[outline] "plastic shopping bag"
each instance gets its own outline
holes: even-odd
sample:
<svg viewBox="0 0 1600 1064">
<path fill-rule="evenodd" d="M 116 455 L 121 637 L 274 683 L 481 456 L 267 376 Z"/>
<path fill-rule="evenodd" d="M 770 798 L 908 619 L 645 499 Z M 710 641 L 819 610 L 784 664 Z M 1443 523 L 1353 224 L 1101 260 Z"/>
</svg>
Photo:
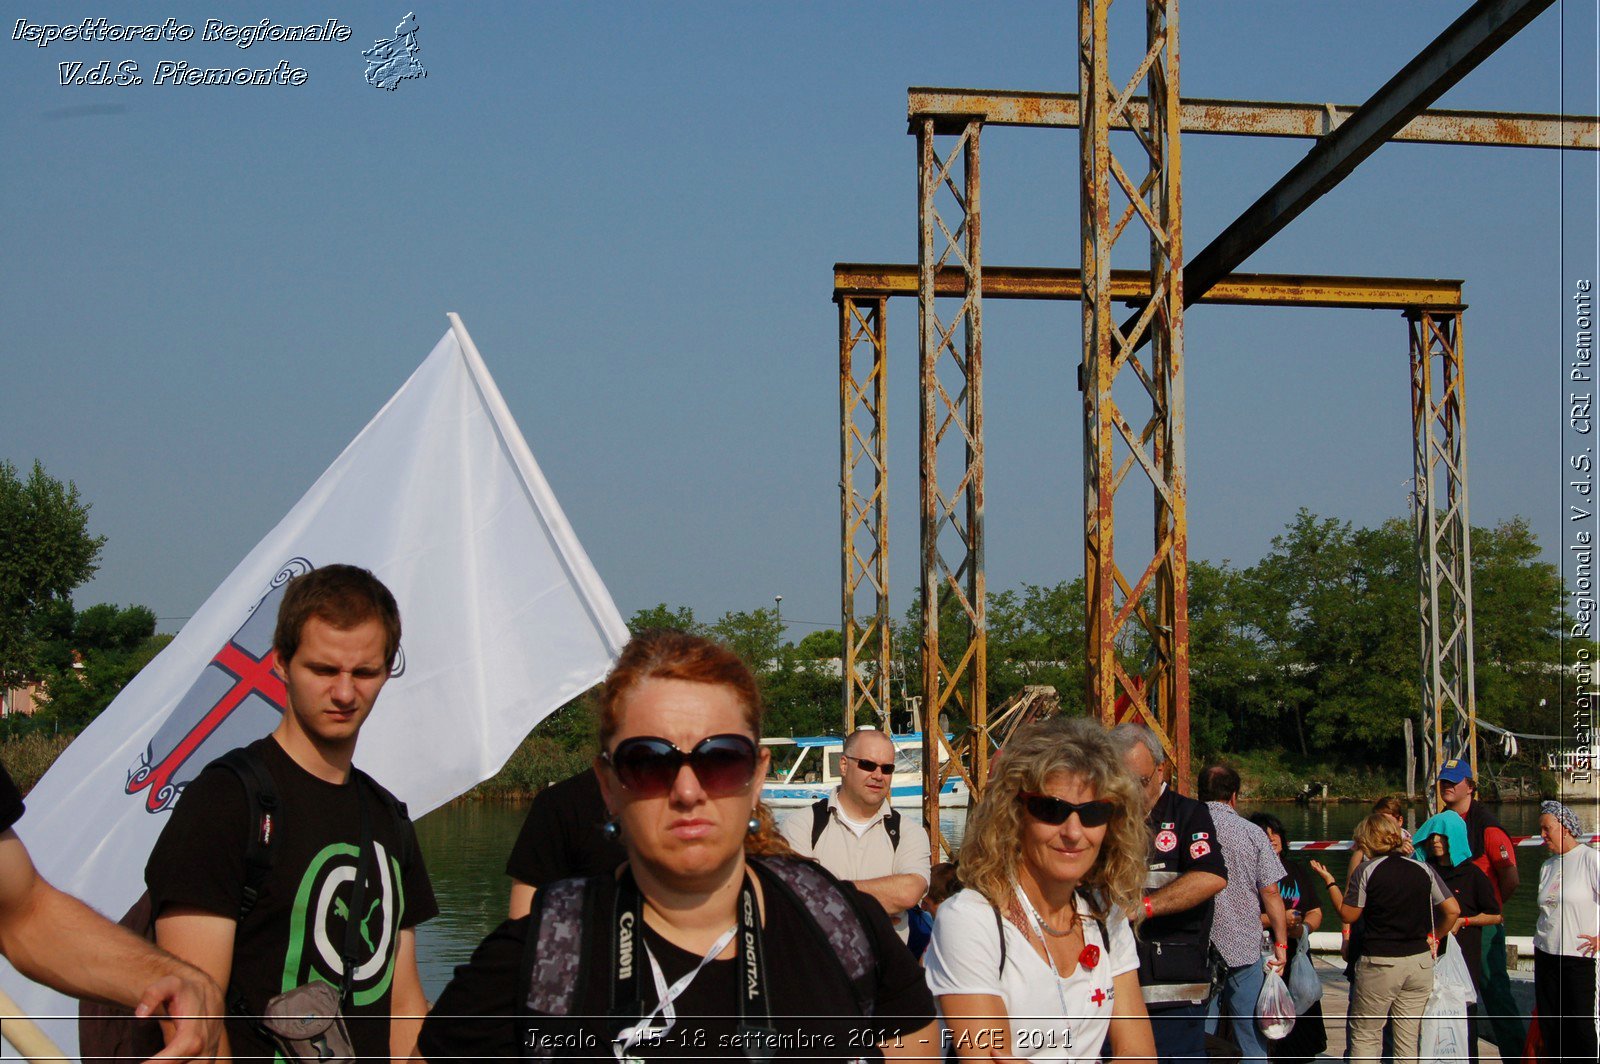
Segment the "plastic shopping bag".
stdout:
<svg viewBox="0 0 1600 1064">
<path fill-rule="evenodd" d="M 1457 942 L 1435 960 L 1433 986 L 1421 1020 L 1419 1055 L 1422 1064 L 1465 1064 L 1469 1057 L 1467 1006 L 1477 998 Z"/>
<path fill-rule="evenodd" d="M 1266 968 L 1263 985 L 1256 1004 L 1256 1021 L 1263 1035 L 1270 1040 L 1278 1040 L 1287 1036 L 1293 1029 L 1296 1019 L 1295 1005 L 1287 985 L 1281 976 L 1270 968 Z"/>
<path fill-rule="evenodd" d="M 1303 939 L 1289 964 L 1287 984 L 1297 1014 L 1303 1014 L 1322 998 L 1322 986 L 1313 966 L 1308 937 Z"/>
</svg>

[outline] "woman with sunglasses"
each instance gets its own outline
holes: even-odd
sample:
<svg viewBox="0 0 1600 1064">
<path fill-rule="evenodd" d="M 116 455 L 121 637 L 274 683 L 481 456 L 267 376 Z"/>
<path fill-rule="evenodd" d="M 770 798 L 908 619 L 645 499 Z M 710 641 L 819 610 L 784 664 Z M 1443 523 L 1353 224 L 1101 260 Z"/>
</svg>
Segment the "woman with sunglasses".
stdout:
<svg viewBox="0 0 1600 1064">
<path fill-rule="evenodd" d="M 1057 718 L 1021 728 L 1006 744 L 1006 755 L 970 816 L 960 855 L 962 890 L 940 906 L 924 963 L 957 1056 L 966 1061 L 988 1061 L 992 1058 L 1097 1062 L 1109 1037 L 1111 1055 L 1127 1059 L 1155 1057 L 1155 1047 L 1138 980 L 1138 962 L 1128 912 L 1139 912 L 1149 842 L 1140 793 L 1102 725 L 1084 718 Z"/>
<path fill-rule="evenodd" d="M 502 924 L 455 974 L 424 1026 L 419 1049 L 430 1060 L 579 1056 L 628 1062 L 658 1059 L 763 1059 L 769 1055 L 836 1059 L 938 1053 L 933 1004 L 918 968 L 878 905 L 788 852 L 759 798 L 770 755 L 760 745 L 762 705 L 755 679 L 735 654 L 710 641 L 675 631 L 637 634 L 626 647 L 601 690 L 597 774 L 609 812 L 608 832 L 621 841 L 628 859 L 613 875 L 558 882 L 538 891 L 531 916 Z M 871 964 L 850 966 L 833 946 L 850 932 L 870 953 Z"/>
</svg>

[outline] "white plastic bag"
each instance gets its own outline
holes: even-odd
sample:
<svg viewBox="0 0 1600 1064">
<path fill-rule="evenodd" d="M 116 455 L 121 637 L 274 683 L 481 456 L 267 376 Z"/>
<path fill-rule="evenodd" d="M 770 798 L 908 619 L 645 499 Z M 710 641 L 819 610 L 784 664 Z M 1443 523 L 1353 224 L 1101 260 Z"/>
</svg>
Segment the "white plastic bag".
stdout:
<svg viewBox="0 0 1600 1064">
<path fill-rule="evenodd" d="M 1467 1005 L 1477 999 L 1458 941 L 1441 956 L 1435 959 L 1433 987 L 1421 1019 L 1419 1054 L 1421 1064 L 1464 1064 L 1469 1059 Z"/>
<path fill-rule="evenodd" d="M 1322 998 L 1322 986 L 1313 966 L 1309 945 L 1309 935 L 1300 941 L 1299 946 L 1289 964 L 1287 983 L 1297 1015 L 1303 1014 Z"/>
<path fill-rule="evenodd" d="M 1278 1040 L 1287 1036 L 1293 1029 L 1297 1015 L 1294 1002 L 1283 978 L 1274 970 L 1267 968 L 1256 1006 L 1256 1022 L 1263 1035 L 1270 1040 Z"/>
</svg>

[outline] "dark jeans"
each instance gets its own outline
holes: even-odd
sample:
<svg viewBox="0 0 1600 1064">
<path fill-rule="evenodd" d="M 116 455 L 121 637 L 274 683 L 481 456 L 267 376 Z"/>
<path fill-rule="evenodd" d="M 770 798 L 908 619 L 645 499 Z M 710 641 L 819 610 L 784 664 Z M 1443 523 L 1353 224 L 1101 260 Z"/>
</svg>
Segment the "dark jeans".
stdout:
<svg viewBox="0 0 1600 1064">
<path fill-rule="evenodd" d="M 1535 950 L 1535 996 L 1542 1047 L 1539 1060 L 1596 1060 L 1597 1044 L 1593 1012 L 1596 986 L 1596 960 L 1589 958 L 1550 954 Z"/>
<path fill-rule="evenodd" d="M 1151 1007 L 1149 1011 L 1158 1060 L 1162 1064 L 1186 1064 L 1207 1059 L 1205 1040 L 1205 1024 L 1208 1007 L 1204 1004 Z"/>
</svg>

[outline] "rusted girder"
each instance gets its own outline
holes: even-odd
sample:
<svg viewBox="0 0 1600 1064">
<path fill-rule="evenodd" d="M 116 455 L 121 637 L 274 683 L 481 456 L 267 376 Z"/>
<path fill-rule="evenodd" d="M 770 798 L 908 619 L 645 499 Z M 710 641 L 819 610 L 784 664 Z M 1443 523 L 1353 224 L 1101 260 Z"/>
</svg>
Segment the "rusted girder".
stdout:
<svg viewBox="0 0 1600 1064">
<path fill-rule="evenodd" d="M 1451 311 L 1464 309 L 1461 280 L 1441 279 L 1329 276 L 1282 274 L 1233 274 L 1217 284 L 1201 302 L 1209 304 Z M 1003 299 L 1080 300 L 1083 296 L 1081 270 L 1067 268 L 983 266 L 983 297 Z M 918 271 L 915 265 L 840 263 L 834 265 L 834 302 L 850 299 L 908 297 L 917 295 Z M 1131 303 L 1148 297 L 1150 276 L 1146 271 L 1110 270 L 1111 300 Z M 934 278 L 937 296 L 960 297 L 965 293 L 965 270 L 947 265 Z"/>
<path fill-rule="evenodd" d="M 1478 0 L 1350 116 L 1342 125 L 1316 143 L 1305 157 L 1186 265 L 1183 281 L 1186 306 L 1195 302 L 1337 183 L 1410 121 L 1554 2 L 1550 0 Z"/>
<path fill-rule="evenodd" d="M 1414 538 L 1419 566 L 1419 612 L 1422 656 L 1421 685 L 1423 705 L 1424 779 L 1434 780 L 1446 758 L 1469 756 L 1475 775 L 1477 767 L 1470 514 L 1468 504 L 1462 314 L 1413 311 L 1406 314 L 1410 327 L 1410 355 L 1415 479 L 1413 499 Z"/>
<path fill-rule="evenodd" d="M 1423 111 L 1390 136 L 1390 140 L 1420 143 L 1592 150 L 1600 149 L 1600 117 L 1533 113 L 1436 109 Z M 1182 133 L 1304 138 L 1317 139 L 1340 127 L 1359 109 L 1355 105 L 1188 98 L 1179 103 Z M 937 123 L 979 117 L 986 125 L 1076 128 L 1082 123 L 1079 94 L 913 87 L 908 90 L 908 117 L 913 122 L 931 116 Z M 1116 128 L 1142 127 L 1149 121 L 1144 101 L 1130 100 L 1126 117 Z"/>
<path fill-rule="evenodd" d="M 890 622 L 889 618 L 886 431 L 887 387 L 886 298 L 866 294 L 838 299 L 840 336 L 842 597 L 843 686 L 846 735 L 858 725 L 858 711 L 864 711 L 879 728 L 890 730 Z M 858 594 L 871 590 L 872 612 L 865 624 L 858 614 Z"/>
</svg>

